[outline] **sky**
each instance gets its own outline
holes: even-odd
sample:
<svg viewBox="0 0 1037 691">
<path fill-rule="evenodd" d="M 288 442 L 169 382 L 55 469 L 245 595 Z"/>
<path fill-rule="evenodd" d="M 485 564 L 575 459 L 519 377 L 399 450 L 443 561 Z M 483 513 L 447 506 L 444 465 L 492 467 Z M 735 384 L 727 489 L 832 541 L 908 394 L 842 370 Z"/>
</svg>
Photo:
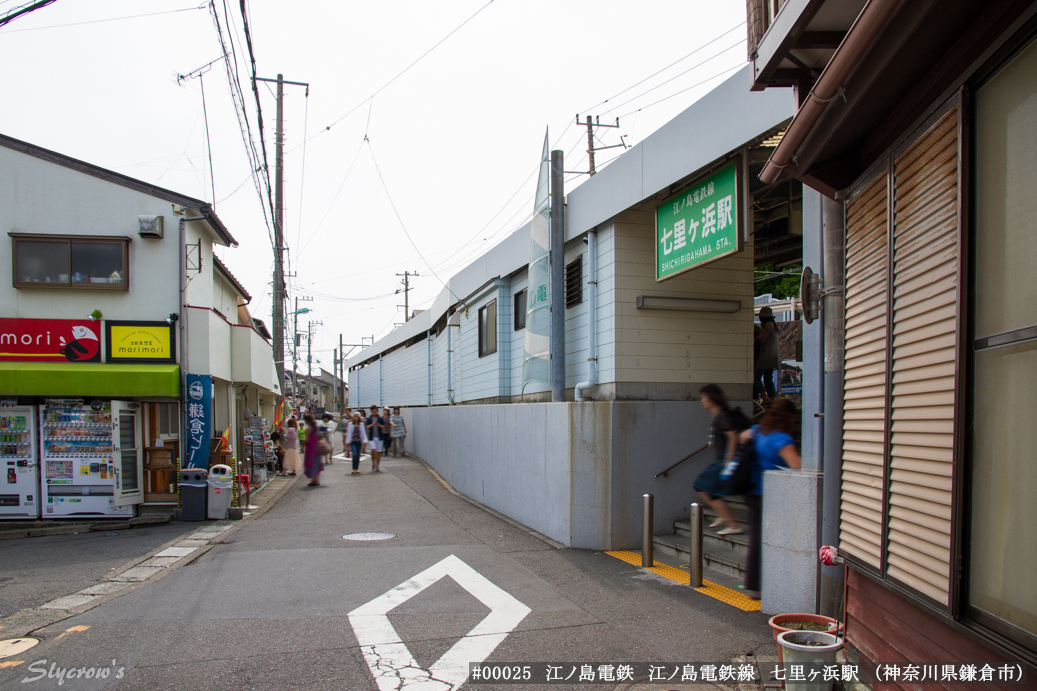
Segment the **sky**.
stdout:
<svg viewBox="0 0 1037 691">
<path fill-rule="evenodd" d="M 404 321 L 400 273 L 411 272 L 410 310 L 428 307 L 449 278 L 532 216 L 536 169 L 547 128 L 553 149 L 566 151 L 565 170 L 587 170 L 586 127 L 574 123 L 577 114 L 622 126 L 596 129 L 597 145 L 637 144 L 746 63 L 744 0 L 601 0 L 591 3 L 568 0 L 306 0 L 295 2 L 247 0 L 246 8 L 258 76 L 308 83 L 308 87 L 285 85 L 285 238 L 290 312 L 299 298 L 299 332 L 313 331 L 313 366 L 331 370 L 340 335 L 345 344 L 371 343 Z M 216 252 L 252 295 L 251 313 L 271 324 L 272 222 L 254 183 L 241 122 L 234 105 L 228 67 L 235 64 L 252 140 L 260 157 L 264 141 L 273 182 L 275 103 L 274 85 L 258 84 L 264 128 L 261 140 L 239 1 L 159 0 L 60 0 L 0 28 L 0 64 L 6 65 L 0 132 L 211 203 L 240 246 Z M 624 150 L 618 147 L 596 154 L 598 170 Z M 0 0 L 0 16 L 26 1 Z M 568 175 L 566 193 L 588 176 Z M 224 59 L 214 11 L 230 56 Z M 298 370 L 306 372 L 304 339 Z"/>
</svg>

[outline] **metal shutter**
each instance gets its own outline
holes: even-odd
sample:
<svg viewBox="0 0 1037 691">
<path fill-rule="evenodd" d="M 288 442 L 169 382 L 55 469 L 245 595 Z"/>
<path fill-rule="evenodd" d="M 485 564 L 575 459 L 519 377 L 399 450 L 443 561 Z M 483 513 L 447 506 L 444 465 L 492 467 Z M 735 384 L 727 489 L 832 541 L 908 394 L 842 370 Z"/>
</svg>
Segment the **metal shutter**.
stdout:
<svg viewBox="0 0 1037 691">
<path fill-rule="evenodd" d="M 883 502 L 884 447 L 886 433 L 887 355 L 887 319 L 886 314 L 888 274 L 887 225 L 887 176 L 881 175 L 846 204 L 846 307 L 843 447 L 840 518 L 840 549 L 880 569 Z"/>
<path fill-rule="evenodd" d="M 956 359 L 957 282 L 959 249 L 958 202 L 958 110 L 954 107 L 894 161 L 894 190 L 891 449 L 887 557 L 887 575 L 944 604 L 948 604 L 952 513 L 952 482 Z"/>
</svg>

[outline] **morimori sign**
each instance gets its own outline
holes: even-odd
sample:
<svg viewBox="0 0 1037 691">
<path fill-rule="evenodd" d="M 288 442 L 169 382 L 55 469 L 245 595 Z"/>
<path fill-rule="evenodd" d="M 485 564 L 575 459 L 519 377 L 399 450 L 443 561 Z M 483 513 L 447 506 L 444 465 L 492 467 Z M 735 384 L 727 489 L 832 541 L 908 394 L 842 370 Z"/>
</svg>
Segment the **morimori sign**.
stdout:
<svg viewBox="0 0 1037 691">
<path fill-rule="evenodd" d="M 661 281 L 738 251 L 741 247 L 739 189 L 739 164 L 732 163 L 699 182 L 690 189 L 666 201 L 657 208 L 656 229 L 656 280 Z"/>
</svg>

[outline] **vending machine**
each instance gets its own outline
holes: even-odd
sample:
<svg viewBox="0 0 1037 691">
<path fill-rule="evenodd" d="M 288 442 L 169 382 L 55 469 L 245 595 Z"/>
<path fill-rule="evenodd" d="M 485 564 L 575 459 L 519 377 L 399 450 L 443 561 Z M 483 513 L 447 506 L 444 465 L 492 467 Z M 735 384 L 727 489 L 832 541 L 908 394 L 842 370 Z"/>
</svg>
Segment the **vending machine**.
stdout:
<svg viewBox="0 0 1037 691">
<path fill-rule="evenodd" d="M 0 463 L 3 469 L 3 478 L 0 482 L 0 519 L 34 519 L 39 517 L 41 504 L 39 492 L 38 466 L 36 448 L 35 406 L 12 406 L 0 408 Z"/>
<path fill-rule="evenodd" d="M 133 517 L 133 505 L 122 496 L 120 479 L 123 475 L 122 447 L 129 445 L 131 454 L 139 444 L 137 404 L 96 400 L 89 403 L 74 399 L 56 399 L 47 401 L 40 409 L 40 433 L 41 445 L 40 462 L 42 518 L 83 515 Z M 132 469 L 131 483 L 139 483 L 138 462 Z M 130 415 L 122 415 L 128 406 Z"/>
</svg>

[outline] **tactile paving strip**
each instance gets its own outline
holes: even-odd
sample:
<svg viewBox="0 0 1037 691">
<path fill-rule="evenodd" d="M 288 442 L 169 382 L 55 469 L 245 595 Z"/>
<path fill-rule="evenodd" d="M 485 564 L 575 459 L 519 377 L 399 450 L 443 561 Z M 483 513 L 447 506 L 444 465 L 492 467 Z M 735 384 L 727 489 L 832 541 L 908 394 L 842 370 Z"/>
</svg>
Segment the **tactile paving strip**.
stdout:
<svg viewBox="0 0 1037 691">
<path fill-rule="evenodd" d="M 694 589 L 697 591 L 744 611 L 760 611 L 760 601 L 751 599 L 744 594 L 707 580 L 703 579 L 703 587 Z M 687 586 L 690 582 L 690 575 L 679 569 L 656 561 L 647 570 L 680 584 Z M 632 565 L 640 567 L 642 562 L 642 555 L 638 552 L 622 550 L 624 551 L 607 551 L 606 554 Z"/>
</svg>

